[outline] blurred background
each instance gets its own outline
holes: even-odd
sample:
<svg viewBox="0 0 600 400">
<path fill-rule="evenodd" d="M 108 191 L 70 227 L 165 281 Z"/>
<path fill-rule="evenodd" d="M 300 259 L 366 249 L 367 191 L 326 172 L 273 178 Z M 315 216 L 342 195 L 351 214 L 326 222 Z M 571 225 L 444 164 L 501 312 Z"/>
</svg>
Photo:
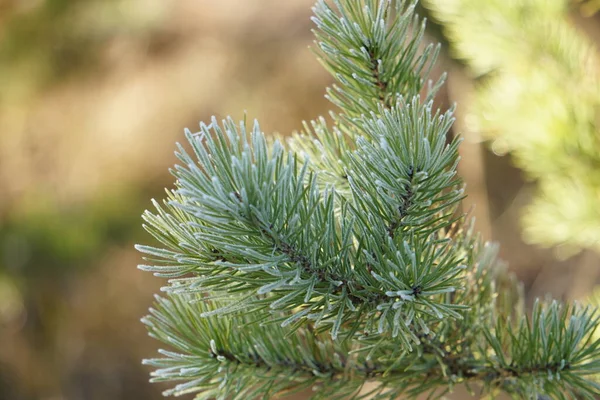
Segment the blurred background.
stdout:
<svg viewBox="0 0 600 400">
<path fill-rule="evenodd" d="M 149 369 L 140 364 L 142 358 L 154 356 L 158 345 L 148 338 L 140 321 L 163 282 L 135 268 L 141 260 L 132 244 L 152 242 L 142 229 L 140 215 L 153 197 L 160 198 L 173 181 L 167 170 L 174 164 L 175 142 L 184 140 L 183 127 L 194 129 L 213 115 L 258 118 L 264 131 L 288 134 L 301 128 L 301 122 L 325 114 L 330 107 L 322 95 L 331 80 L 308 49 L 312 41 L 309 0 L 0 0 L 0 400 L 160 399 L 162 386 L 148 384 Z M 597 1 L 541 0 L 425 0 L 419 12 L 431 18 L 429 37 L 445 44 L 438 71 L 449 71 L 448 84 L 437 99 L 442 107 L 458 102 L 456 132 L 464 136 L 461 171 L 470 194 L 463 207 L 477 217 L 477 225 L 485 239 L 501 242 L 501 256 L 524 282 L 529 300 L 548 293 L 558 299 L 585 299 L 600 280 L 600 97 L 597 48 L 600 38 L 600 5 Z"/>
</svg>

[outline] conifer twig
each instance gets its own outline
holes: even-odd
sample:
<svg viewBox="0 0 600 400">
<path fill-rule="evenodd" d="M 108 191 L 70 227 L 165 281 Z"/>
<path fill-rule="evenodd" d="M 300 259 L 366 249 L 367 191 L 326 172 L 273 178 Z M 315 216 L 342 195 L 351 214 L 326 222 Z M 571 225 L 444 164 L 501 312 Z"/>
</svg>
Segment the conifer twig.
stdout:
<svg viewBox="0 0 600 400">
<path fill-rule="evenodd" d="M 460 139 L 446 140 L 453 121 L 452 111 L 435 111 L 431 102 L 439 85 L 426 80 L 436 54 L 435 46 L 419 51 L 425 25 L 414 14 L 414 4 L 399 0 L 333 0 L 334 8 L 320 0 L 314 8 L 317 42 L 322 59 L 339 83 L 327 93 L 340 112 L 332 114 L 333 128 L 321 118 L 288 145 L 267 140 L 256 122 L 251 128 L 229 119 L 202 124 L 198 133 L 187 132 L 191 153 L 179 146 L 179 165 L 172 171 L 177 185 L 155 212 L 144 212 L 145 228 L 160 242 L 160 246 L 137 246 L 149 263 L 139 268 L 170 279 L 151 314 L 143 320 L 152 336 L 171 348 L 160 352 L 162 357 L 145 361 L 155 368 L 152 381 L 179 381 L 166 395 L 195 394 L 197 399 L 269 398 L 312 386 L 315 399 L 386 399 L 423 394 L 438 397 L 460 383 L 492 394 L 502 390 L 518 398 L 534 398 L 546 395 L 556 399 L 593 398 L 600 390 L 592 377 L 600 372 L 600 340 L 594 334 L 599 318 L 595 308 L 536 302 L 531 319 L 524 316 L 522 288 L 496 259 L 496 246 L 483 244 L 457 208 L 463 197 L 463 185 L 456 172 Z M 363 389 L 366 382 L 373 382 L 372 390 Z"/>
</svg>

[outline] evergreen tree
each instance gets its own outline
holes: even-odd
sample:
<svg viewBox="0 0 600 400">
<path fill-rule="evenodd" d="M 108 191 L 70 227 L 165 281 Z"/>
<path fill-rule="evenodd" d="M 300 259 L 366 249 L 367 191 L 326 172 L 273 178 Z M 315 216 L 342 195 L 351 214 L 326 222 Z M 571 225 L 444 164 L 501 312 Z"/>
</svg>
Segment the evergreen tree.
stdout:
<svg viewBox="0 0 600 400">
<path fill-rule="evenodd" d="M 593 379 L 600 371 L 600 341 L 594 334 L 599 319 L 595 308 L 537 301 L 529 318 L 524 312 L 522 288 L 496 259 L 496 246 L 482 243 L 459 208 L 464 186 L 456 173 L 459 139 L 446 136 L 453 122 L 453 112 L 435 110 L 432 101 L 443 80 L 428 79 L 440 46 L 421 46 L 425 24 L 414 13 L 414 3 L 400 0 L 335 0 L 333 5 L 318 0 L 313 12 L 320 58 L 338 82 L 326 94 L 339 111 L 306 125 L 304 132 L 286 144 L 265 138 L 258 125 L 229 119 L 200 124 L 200 131 L 186 133 L 192 152 L 180 145 L 177 153 L 181 163 L 173 169 L 177 186 L 153 212 L 144 212 L 145 228 L 162 244 L 158 247 L 137 246 L 149 263 L 140 267 L 170 281 L 144 321 L 153 337 L 168 345 L 159 358 L 144 361 L 155 368 L 152 381 L 173 381 L 175 386 L 164 394 L 195 393 L 198 399 L 269 398 L 312 387 L 315 398 L 393 398 L 423 394 L 440 396 L 459 384 L 493 395 L 503 390 L 516 398 L 593 399 L 600 389 Z"/>
<path fill-rule="evenodd" d="M 457 57 L 465 61 L 478 82 L 473 104 L 469 108 L 470 118 L 476 129 L 492 140 L 492 149 L 498 153 L 510 152 L 516 165 L 524 171 L 527 177 L 537 182 L 537 192 L 532 202 L 525 210 L 523 218 L 524 235 L 531 242 L 547 246 L 558 246 L 562 253 L 567 255 L 585 248 L 600 251 L 600 123 L 597 117 L 600 111 L 600 64 L 596 51 L 583 34 L 577 31 L 568 20 L 570 0 L 523 0 L 517 1 L 495 0 L 425 0 L 435 18 L 440 21 Z M 599 4 L 593 0 L 581 3 L 590 12 Z"/>
</svg>

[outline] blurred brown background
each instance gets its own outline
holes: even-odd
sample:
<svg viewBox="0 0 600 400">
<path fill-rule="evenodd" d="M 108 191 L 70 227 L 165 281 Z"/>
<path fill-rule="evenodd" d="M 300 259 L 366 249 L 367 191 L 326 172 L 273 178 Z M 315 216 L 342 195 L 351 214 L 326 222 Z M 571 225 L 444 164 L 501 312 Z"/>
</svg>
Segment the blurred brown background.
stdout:
<svg viewBox="0 0 600 400">
<path fill-rule="evenodd" d="M 140 213 L 173 182 L 167 170 L 174 162 L 174 142 L 184 140 L 183 127 L 194 128 L 212 115 L 242 118 L 244 111 L 260 121 L 264 131 L 287 134 L 301 127 L 301 121 L 325 114 L 330 107 L 322 95 L 331 80 L 307 48 L 312 43 L 309 0 L 0 0 L 0 400 L 160 399 L 162 386 L 147 384 L 149 369 L 140 365 L 141 358 L 153 356 L 158 345 L 148 338 L 140 321 L 163 282 L 134 268 L 140 260 L 132 244 L 151 241 L 141 228 Z M 532 187 L 506 156 L 498 158 L 474 132 L 466 132 L 461 170 L 469 189 L 465 209 L 477 204 L 473 212 L 485 237 L 501 242 L 502 256 L 525 283 L 529 298 L 549 294 L 562 299 L 584 298 L 598 280 L 598 255 L 588 250 L 566 259 L 558 259 L 553 251 L 524 244 L 518 220 L 521 207 L 528 202 Z M 439 99 L 441 105 L 469 98 L 473 84 L 463 66 L 444 54 L 440 68 L 450 71 L 449 83 Z M 594 41 L 598 18 L 594 16 L 574 16 L 574 20 Z M 457 131 L 464 126 L 459 106 Z"/>
</svg>

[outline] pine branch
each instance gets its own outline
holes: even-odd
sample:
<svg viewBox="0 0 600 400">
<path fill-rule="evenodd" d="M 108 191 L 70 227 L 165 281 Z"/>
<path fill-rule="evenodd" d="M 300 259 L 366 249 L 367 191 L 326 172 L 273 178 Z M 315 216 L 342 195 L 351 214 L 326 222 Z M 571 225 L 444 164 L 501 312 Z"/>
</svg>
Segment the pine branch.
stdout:
<svg viewBox="0 0 600 400">
<path fill-rule="evenodd" d="M 297 147 L 309 153 L 301 157 L 277 141 L 269 144 L 256 122 L 250 130 L 244 121 L 237 125 L 232 119 L 200 125 L 200 132 L 186 134 L 194 154 L 190 155 L 180 144 L 177 154 L 181 163 L 173 171 L 177 186 L 155 213 L 145 211 L 146 228 L 163 247 L 137 246 L 150 263 L 139 268 L 169 279 L 166 299 L 157 298 L 157 308 L 144 320 L 152 335 L 176 350 L 146 362 L 158 369 L 153 374 L 154 381 L 183 381 L 167 394 L 196 393 L 197 398 L 268 398 L 308 387 L 314 388 L 315 398 L 363 398 L 386 399 L 424 394 L 437 397 L 457 384 L 476 385 L 489 393 L 502 389 L 520 399 L 540 396 L 592 398 L 600 389 L 588 376 L 599 373 L 600 340 L 591 332 L 599 322 L 594 310 L 554 304 L 536 306 L 531 324 L 523 314 L 522 289 L 496 260 L 496 248 L 482 244 L 456 209 L 463 196 L 462 183 L 456 175 L 459 140 L 446 141 L 453 120 L 452 112 L 433 111 L 431 99 L 437 88 L 431 84 L 425 102 L 418 97 L 435 54 L 430 46 L 418 53 L 423 29 L 410 4 L 381 0 L 337 1 L 335 11 L 320 0 L 315 8 L 317 32 L 325 63 L 336 75 L 340 85 L 328 93 L 340 110 L 331 129 L 321 119 Z M 316 160 L 309 155 L 314 149 L 324 149 Z M 373 389 L 362 389 L 370 381 Z"/>
<path fill-rule="evenodd" d="M 330 7 L 325 1 L 319 0 L 313 10 L 315 15 L 313 19 L 317 27 L 315 33 L 322 63 L 331 73 L 339 84 L 328 89 L 328 98 L 348 116 L 355 117 L 377 111 L 381 104 L 388 108 L 395 106 L 398 95 L 402 95 L 409 99 L 419 94 L 424 85 L 439 52 L 439 46 L 427 45 L 424 50 L 419 48 L 425 31 L 425 23 L 414 14 L 415 2 L 397 1 L 394 6 L 388 1 L 368 0 L 353 2 L 334 0 L 335 8 Z M 427 93 L 427 100 L 431 99 L 444 80 L 443 76 L 434 86 L 430 81 Z"/>
<path fill-rule="evenodd" d="M 392 192 L 387 197 L 391 204 L 370 205 L 366 202 L 381 190 L 379 180 L 372 186 L 365 172 L 349 172 L 356 204 L 342 202 L 340 218 L 336 214 L 336 192 L 331 188 L 322 193 L 316 185 L 316 175 L 308 172 L 308 164 L 301 165 L 277 143 L 269 155 L 265 139 L 256 124 L 248 138 L 243 124 L 239 129 L 229 119 L 221 129 L 215 121 L 195 135 L 187 134 L 200 165 L 180 147 L 179 158 L 186 167 L 178 166 L 174 171 L 179 187 L 168 206 L 178 212 L 170 214 L 161 209 L 158 215 L 144 214 L 150 230 L 169 250 L 138 246 L 139 250 L 154 257 L 161 265 L 140 268 L 171 277 L 194 272 L 200 276 L 179 279 L 171 289 L 179 293 L 186 291 L 216 290 L 244 295 L 242 299 L 220 311 L 230 311 L 267 305 L 274 310 L 303 310 L 291 314 L 282 322 L 287 325 L 304 318 L 314 319 L 318 325 L 330 326 L 334 337 L 338 335 L 344 319 L 376 319 L 378 324 L 369 334 L 381 334 L 391 325 L 395 337 L 403 326 L 398 322 L 408 315 L 426 313 L 439 319 L 447 317 L 460 318 L 461 305 L 446 304 L 437 294 L 455 291 L 461 267 L 449 241 L 433 240 L 430 232 L 450 223 L 435 216 L 441 205 L 431 200 L 407 209 L 409 232 L 386 242 L 388 229 L 385 220 L 363 220 L 365 212 L 375 217 L 385 205 L 394 218 L 398 205 Z M 439 199 L 446 206 L 459 200 L 460 192 L 441 194 L 453 183 L 454 171 L 444 171 L 456 158 L 456 145 L 447 148 L 441 147 L 444 130 L 428 144 L 427 138 L 414 157 L 419 179 L 414 190 L 435 199 L 435 191 L 440 192 Z M 397 124 L 409 122 L 415 127 L 398 141 L 387 133 L 390 147 L 412 146 L 412 134 L 420 130 L 422 126 L 408 120 L 422 117 L 430 111 L 405 112 L 407 105 L 388 112 L 390 120 L 397 118 Z M 381 179 L 399 179 L 404 172 L 399 157 L 390 153 L 386 158 L 395 157 L 398 178 L 388 172 Z M 360 165 L 371 145 L 364 141 L 356 154 L 356 168 Z M 365 129 L 373 129 L 372 138 L 387 139 L 376 131 L 376 120 L 366 119 Z M 172 220 L 182 213 L 194 217 L 177 226 Z M 398 273 L 406 264 L 408 259 L 412 265 L 410 273 Z M 434 125 L 422 127 L 424 134 L 436 132 Z M 389 312 L 394 313 L 394 323 L 387 321 Z M 444 118 L 438 118 L 441 124 L 448 125 Z"/>
<path fill-rule="evenodd" d="M 318 29 L 314 30 L 319 59 L 337 80 L 337 85 L 327 89 L 327 98 L 340 108 L 341 114 L 330 113 L 335 124 L 331 132 L 323 118 L 305 125 L 303 133 L 292 140 L 291 145 L 294 150 L 310 159 L 315 169 L 324 173 L 320 175 L 326 183 L 335 184 L 338 190 L 345 194 L 347 187 L 345 170 L 348 166 L 347 154 L 354 149 L 354 141 L 363 133 L 354 126 L 354 118 L 379 112 L 381 108 L 394 108 L 397 104 L 399 96 L 410 101 L 413 97 L 418 96 L 426 84 L 426 102 L 432 99 L 446 79 L 444 74 L 434 83 L 428 79 L 439 52 L 439 46 L 428 45 L 424 49 L 420 48 L 425 29 L 425 21 L 421 21 L 415 14 L 415 2 L 395 2 L 395 8 L 391 2 L 372 0 L 361 2 L 350 2 L 334 1 L 335 9 L 324 1 L 318 1 L 313 10 L 316 15 L 312 18 Z"/>
<path fill-rule="evenodd" d="M 254 324 L 248 316 L 234 315 L 227 319 L 213 317 L 203 318 L 198 316 L 210 310 L 211 303 L 198 298 L 194 303 L 180 296 L 169 299 L 157 299 L 157 308 L 145 321 L 152 335 L 178 351 L 161 351 L 164 358 L 145 361 L 156 368 L 153 381 L 185 380 L 165 394 L 199 393 L 198 398 L 212 398 L 217 395 L 228 398 L 265 398 L 308 387 L 315 388 L 315 398 L 346 398 L 352 394 L 357 398 L 369 398 L 375 393 L 381 398 L 393 399 L 402 394 L 440 393 L 438 388 L 468 382 L 483 383 L 488 389 L 499 388 L 522 397 L 546 393 L 557 399 L 592 398 L 598 387 L 594 382 L 576 376 L 597 367 L 600 345 L 598 340 L 590 342 L 590 333 L 578 334 L 581 328 L 588 328 L 598 321 L 587 309 L 566 309 L 554 304 L 547 306 L 535 305 L 534 322 L 539 330 L 520 325 L 518 339 L 512 341 L 512 346 L 504 347 L 486 327 L 485 334 L 495 353 L 481 357 L 474 353 L 475 347 L 464 340 L 459 345 L 451 342 L 445 345 L 425 343 L 417 351 L 394 357 L 384 354 L 366 356 L 350 352 L 349 342 L 337 342 L 305 330 L 292 331 L 274 327 L 266 329 Z M 562 347 L 562 360 L 553 360 L 551 354 L 552 340 L 561 335 L 569 338 Z M 359 393 L 366 381 L 375 383 L 370 392 Z M 495 333 L 506 332 L 506 326 L 498 326 Z"/>
</svg>

